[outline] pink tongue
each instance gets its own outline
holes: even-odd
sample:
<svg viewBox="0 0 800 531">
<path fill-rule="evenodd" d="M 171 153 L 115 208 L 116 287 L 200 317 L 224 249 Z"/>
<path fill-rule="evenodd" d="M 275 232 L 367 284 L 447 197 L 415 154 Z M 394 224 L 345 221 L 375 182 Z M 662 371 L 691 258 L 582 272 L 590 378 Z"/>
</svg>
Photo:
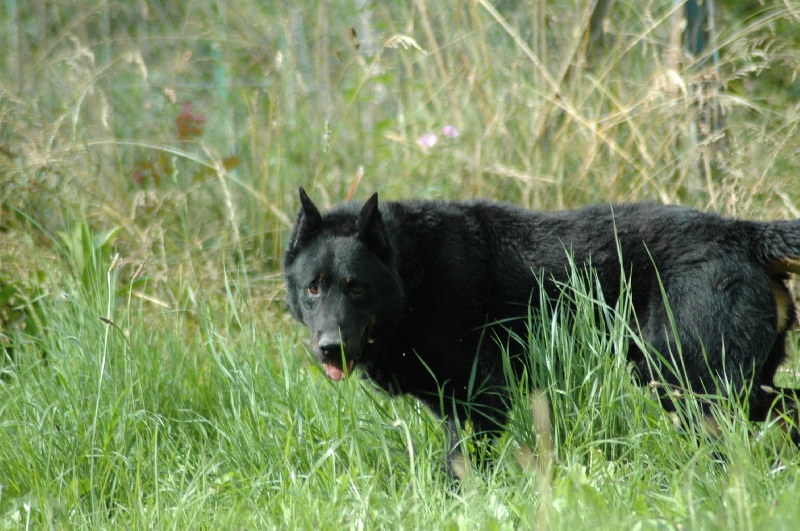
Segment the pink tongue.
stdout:
<svg viewBox="0 0 800 531">
<path fill-rule="evenodd" d="M 339 366 L 332 364 L 323 364 L 323 365 L 328 376 L 333 380 L 338 381 L 352 373 L 354 364 L 352 360 L 347 363 L 347 374 Z"/>
</svg>

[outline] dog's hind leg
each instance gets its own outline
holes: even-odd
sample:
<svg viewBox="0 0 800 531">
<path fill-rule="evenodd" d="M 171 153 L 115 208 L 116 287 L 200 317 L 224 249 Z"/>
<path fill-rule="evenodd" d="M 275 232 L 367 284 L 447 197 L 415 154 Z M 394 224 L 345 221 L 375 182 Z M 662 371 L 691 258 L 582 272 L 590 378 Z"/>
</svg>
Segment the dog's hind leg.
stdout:
<svg viewBox="0 0 800 531">
<path fill-rule="evenodd" d="M 765 421 L 777 418 L 776 422 L 789 436 L 796 445 L 800 445 L 800 431 L 798 427 L 800 419 L 798 412 L 800 411 L 798 398 L 800 394 L 797 389 L 776 387 L 761 385 L 758 389 L 753 389 L 750 401 L 749 419 L 753 421 Z"/>
<path fill-rule="evenodd" d="M 754 382 L 754 387 L 751 391 L 749 403 L 749 418 L 753 421 L 766 421 L 772 418 L 779 417 L 778 422 L 784 431 L 788 433 L 795 444 L 800 445 L 800 390 L 775 386 L 773 382 L 777 369 L 785 358 L 785 330 L 777 336 L 775 344 L 760 374 L 760 382 Z M 783 328 L 789 328 L 785 322 Z"/>
<path fill-rule="evenodd" d="M 800 445 L 800 390 L 774 386 L 774 380 L 777 370 L 786 358 L 785 344 L 787 331 L 796 323 L 796 311 L 790 294 L 785 284 L 786 270 L 772 270 L 770 275 L 772 296 L 775 302 L 775 322 L 777 333 L 773 347 L 760 370 L 749 400 L 749 418 L 754 421 L 765 421 L 776 416 L 780 417 L 778 421 L 781 426 L 791 437 L 794 442 Z"/>
</svg>

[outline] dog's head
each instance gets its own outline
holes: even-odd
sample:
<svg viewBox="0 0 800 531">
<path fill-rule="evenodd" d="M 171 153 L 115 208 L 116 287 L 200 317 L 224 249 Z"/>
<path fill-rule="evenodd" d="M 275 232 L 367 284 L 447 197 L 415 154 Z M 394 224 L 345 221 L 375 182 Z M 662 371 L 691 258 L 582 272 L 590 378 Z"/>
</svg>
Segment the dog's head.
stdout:
<svg viewBox="0 0 800 531">
<path fill-rule="evenodd" d="M 377 192 L 360 208 L 351 204 L 342 205 L 323 215 L 300 187 L 301 207 L 289 240 L 285 256 L 284 267 L 288 305 L 293 316 L 310 328 L 312 351 L 324 366 L 329 377 L 338 380 L 352 372 L 355 366 L 366 361 L 366 351 L 380 349 L 381 345 L 373 345 L 376 333 L 391 327 L 403 310 L 403 292 L 394 264 L 394 253 L 379 210 Z"/>
</svg>

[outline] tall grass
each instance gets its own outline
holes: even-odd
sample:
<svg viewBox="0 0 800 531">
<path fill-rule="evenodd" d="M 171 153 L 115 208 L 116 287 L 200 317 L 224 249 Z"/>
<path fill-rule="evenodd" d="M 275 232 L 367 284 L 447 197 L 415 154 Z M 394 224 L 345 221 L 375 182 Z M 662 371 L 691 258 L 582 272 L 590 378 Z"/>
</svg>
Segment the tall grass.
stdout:
<svg viewBox="0 0 800 531">
<path fill-rule="evenodd" d="M 717 438 L 690 427 L 677 430 L 650 390 L 635 386 L 625 368 L 624 307 L 600 320 L 592 304 L 593 286 L 576 277 L 567 293 L 575 313 L 567 319 L 560 307 L 531 316 L 531 336 L 518 339 L 541 363 L 517 389 L 509 429 L 490 451 L 494 466 L 475 467 L 456 490 L 441 472 L 445 442 L 439 421 L 408 399 L 386 400 L 365 381 L 330 382 L 307 354 L 304 335 L 285 313 L 280 270 L 283 238 L 294 217 L 297 186 L 304 185 L 323 205 L 379 190 L 383 198 L 486 196 L 538 208 L 558 208 L 599 201 L 650 199 L 759 218 L 798 217 L 796 67 L 798 44 L 791 28 L 800 7 L 791 3 L 769 8 L 720 7 L 717 67 L 683 52 L 679 44 L 682 9 L 672 1 L 614 2 L 598 48 L 587 54 L 588 1 L 374 3 L 354 0 L 346 2 L 43 3 L 7 2 L 0 20 L 4 52 L 0 58 L 0 339 L 6 351 L 0 369 L 0 523 L 4 527 L 282 527 L 424 528 L 525 527 L 789 527 L 796 519 L 797 455 L 773 425 L 752 426 L 734 404 L 719 413 Z M 723 113 L 713 129 L 703 117 L 709 109 Z M 467 447 L 481 453 L 480 441 L 469 437 Z"/>
<path fill-rule="evenodd" d="M 114 306 L 85 292 L 92 289 L 114 300 L 123 281 L 116 269 L 98 270 L 92 282 L 71 289 L 46 307 L 47 334 L 40 343 L 17 344 L 14 365 L 2 387 L 2 429 L 0 433 L 1 515 L 8 526 L 242 527 L 283 526 L 413 527 L 532 526 L 545 522 L 554 527 L 664 525 L 740 527 L 789 524 L 795 516 L 796 457 L 777 426 L 750 426 L 736 407 L 720 412 L 719 433 L 712 438 L 699 427 L 677 430 L 652 393 L 632 383 L 621 348 L 630 339 L 624 307 L 598 314 L 592 284 L 578 276 L 566 287 L 564 299 L 531 316 L 531 335 L 525 339 L 533 362 L 528 385 L 514 386 L 515 403 L 508 431 L 491 450 L 492 465 L 473 467 L 457 489 L 440 470 L 446 445 L 439 421 L 408 399 L 389 401 L 357 378 L 334 384 L 307 359 L 293 334 L 264 331 L 257 319 L 244 319 L 248 304 L 233 286 L 221 307 L 201 301 L 193 317 L 176 318 L 168 309 L 148 317 L 144 302 L 128 298 Z M 546 396 L 545 407 L 536 409 L 538 392 Z M 232 324 L 238 320 L 248 323 L 238 330 Z"/>
</svg>

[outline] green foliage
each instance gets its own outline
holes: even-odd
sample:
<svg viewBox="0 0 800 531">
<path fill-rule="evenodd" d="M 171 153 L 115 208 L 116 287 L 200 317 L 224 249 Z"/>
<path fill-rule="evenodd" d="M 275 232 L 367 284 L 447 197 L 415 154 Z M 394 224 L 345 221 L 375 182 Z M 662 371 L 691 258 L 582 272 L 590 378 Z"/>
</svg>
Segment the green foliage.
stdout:
<svg viewBox="0 0 800 531">
<path fill-rule="evenodd" d="M 79 279 L 82 288 L 86 293 L 91 293 L 97 289 L 97 280 L 105 274 L 111 264 L 110 260 L 113 255 L 112 247 L 114 236 L 119 232 L 119 228 L 115 228 L 100 234 L 95 235 L 87 223 L 82 223 L 75 226 L 71 233 L 59 233 L 62 245 L 67 257 L 66 263 L 73 265 L 75 278 Z"/>
<path fill-rule="evenodd" d="M 299 184 L 327 204 L 379 190 L 383 197 L 489 197 L 547 210 L 600 201 L 651 199 L 759 218 L 797 217 L 798 203 L 797 3 L 718 2 L 718 65 L 684 54 L 675 40 L 682 28 L 680 3 L 666 0 L 614 1 L 602 25 L 602 46 L 588 50 L 589 1 L 347 2 L 91 2 L 65 3 L 7 2 L 0 15 L 0 310 L 0 332 L 14 359 L 4 356 L 0 386 L 0 527 L 398 528 L 639 527 L 790 528 L 797 519 L 798 452 L 786 444 L 776 425 L 752 426 L 734 404 L 716 411 L 717 438 L 692 424 L 676 430 L 651 391 L 632 384 L 623 356 L 631 335 L 624 301 L 598 314 L 589 303 L 598 297 L 590 278 L 577 271 L 560 302 L 529 318 L 532 333 L 510 346 L 535 360 L 516 394 L 509 432 L 491 449 L 468 436 L 474 459 L 487 451 L 495 466 L 474 469 L 455 492 L 439 472 L 445 447 L 440 423 L 410 400 L 389 401 L 355 378 L 334 386 L 311 360 L 285 313 L 280 272 L 283 240 L 294 216 Z M 682 418 L 698 417 L 697 405 L 688 399 Z"/>
<path fill-rule="evenodd" d="M 646 399 L 632 381 L 625 355 L 630 344 L 640 340 L 630 330 L 630 301 L 624 294 L 615 306 L 609 306 L 603 299 L 593 274 L 574 266 L 570 281 L 563 286 L 562 297 L 551 303 L 541 293 L 540 309 L 529 316 L 528 336 L 516 339 L 523 347 L 529 359 L 529 371 L 515 390 L 515 404 L 522 411 L 516 411 L 514 426 L 520 430 L 518 437 L 532 446 L 539 435 L 531 431 L 529 393 L 544 393 L 552 421 L 550 428 L 555 459 L 563 448 L 570 448 L 571 453 L 602 451 L 609 459 L 618 459 L 627 452 L 624 441 L 633 434 L 647 431 L 646 420 L 660 407 Z"/>
</svg>

